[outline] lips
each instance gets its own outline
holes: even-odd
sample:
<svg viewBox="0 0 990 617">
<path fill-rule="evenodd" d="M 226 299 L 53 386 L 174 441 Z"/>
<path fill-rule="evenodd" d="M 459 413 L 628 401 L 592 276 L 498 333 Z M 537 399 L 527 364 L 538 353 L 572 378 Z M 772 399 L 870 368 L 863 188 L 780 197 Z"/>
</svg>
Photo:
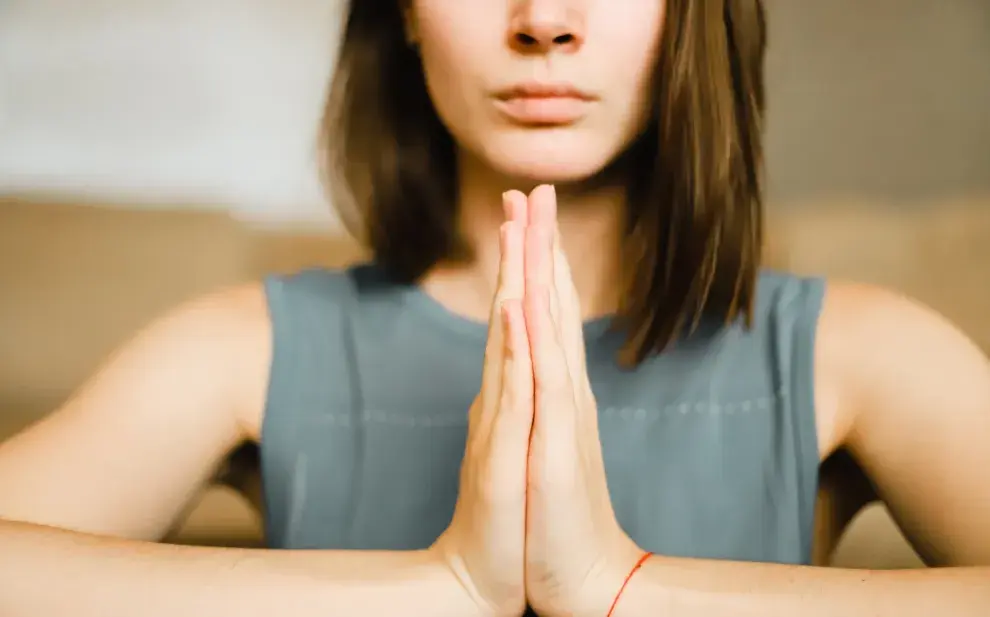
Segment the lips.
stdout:
<svg viewBox="0 0 990 617">
<path fill-rule="evenodd" d="M 587 114 L 595 100 L 594 96 L 567 83 L 539 83 L 534 82 L 518 84 L 498 92 L 495 97 L 495 105 L 505 117 L 515 124 L 539 126 L 557 126 L 575 123 Z"/>
</svg>

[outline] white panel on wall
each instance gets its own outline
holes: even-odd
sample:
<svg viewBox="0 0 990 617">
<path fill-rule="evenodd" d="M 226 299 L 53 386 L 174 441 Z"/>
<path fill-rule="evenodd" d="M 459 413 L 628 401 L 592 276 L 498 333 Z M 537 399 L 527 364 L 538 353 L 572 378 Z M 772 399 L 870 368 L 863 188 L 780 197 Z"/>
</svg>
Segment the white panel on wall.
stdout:
<svg viewBox="0 0 990 617">
<path fill-rule="evenodd" d="M 327 220 L 331 218 L 315 169 L 315 134 L 343 15 L 340 0 L 5 0 L 0 3 L 0 191 L 53 191 L 133 202 L 227 206 L 250 218 L 290 220 Z"/>
<path fill-rule="evenodd" d="M 59 191 L 134 202 L 229 206 L 248 218 L 287 222 L 334 221 L 318 180 L 315 162 L 315 133 L 339 35 L 345 0 L 0 0 L 0 191 Z M 841 195 L 923 202 L 955 194 L 985 194 L 990 188 L 990 72 L 985 69 L 990 46 L 990 3 L 984 0 L 767 0 L 771 28 L 768 64 L 768 185 L 774 201 L 797 203 Z"/>
</svg>

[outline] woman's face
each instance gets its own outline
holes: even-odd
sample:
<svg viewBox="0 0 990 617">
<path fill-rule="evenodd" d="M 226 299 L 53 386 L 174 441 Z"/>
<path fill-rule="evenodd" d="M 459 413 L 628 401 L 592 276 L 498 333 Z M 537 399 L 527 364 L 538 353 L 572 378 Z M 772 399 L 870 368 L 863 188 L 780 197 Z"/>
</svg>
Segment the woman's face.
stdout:
<svg viewBox="0 0 990 617">
<path fill-rule="evenodd" d="M 418 46 L 430 95 L 439 116 L 460 147 L 499 173 L 540 182 L 566 182 L 584 179 L 600 171 L 622 151 L 641 130 L 648 117 L 648 92 L 656 62 L 660 31 L 664 17 L 665 0 L 408 0 L 407 23 L 411 39 Z"/>
</svg>

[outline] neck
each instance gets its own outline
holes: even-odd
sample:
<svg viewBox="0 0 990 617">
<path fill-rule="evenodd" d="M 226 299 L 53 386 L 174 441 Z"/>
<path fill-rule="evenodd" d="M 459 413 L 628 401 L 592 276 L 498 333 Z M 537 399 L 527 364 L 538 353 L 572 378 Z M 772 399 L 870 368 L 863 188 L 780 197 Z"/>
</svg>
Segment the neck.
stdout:
<svg viewBox="0 0 990 617">
<path fill-rule="evenodd" d="M 503 192 L 514 189 L 527 193 L 535 187 L 536 182 L 509 178 L 495 173 L 479 163 L 463 157 L 459 162 L 459 185 L 458 224 L 460 231 L 475 249 L 475 260 L 467 264 L 438 264 L 422 281 L 423 288 L 452 311 L 474 319 L 487 321 L 492 297 L 497 285 L 499 257 L 498 230 L 504 220 L 501 198 Z M 587 186 L 557 185 L 558 221 L 563 251 L 567 256 L 585 319 L 614 313 L 618 305 L 622 232 L 625 213 L 624 191 L 612 186 Z"/>
</svg>

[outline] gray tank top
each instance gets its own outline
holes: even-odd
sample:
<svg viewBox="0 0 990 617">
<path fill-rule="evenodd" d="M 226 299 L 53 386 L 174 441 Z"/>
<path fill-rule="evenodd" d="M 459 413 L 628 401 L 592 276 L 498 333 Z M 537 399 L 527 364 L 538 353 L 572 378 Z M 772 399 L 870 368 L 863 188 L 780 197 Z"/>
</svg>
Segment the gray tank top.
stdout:
<svg viewBox="0 0 990 617">
<path fill-rule="evenodd" d="M 313 549 L 416 549 L 428 547 L 448 525 L 454 509 L 460 464 L 465 447 L 467 409 L 479 390 L 487 326 L 450 313 L 417 287 L 392 284 L 375 265 L 362 265 L 346 271 L 316 270 L 265 280 L 274 337 L 273 358 L 260 449 L 266 505 L 266 540 L 272 548 Z M 609 489 L 619 523 L 641 548 L 670 556 L 809 564 L 819 462 L 813 396 L 814 337 L 824 289 L 824 281 L 764 272 L 759 279 L 754 327 L 708 326 L 633 370 L 621 369 L 614 360 L 624 338 L 604 320 L 589 322 L 585 329 L 589 375 L 599 406 L 601 439 Z"/>
</svg>

